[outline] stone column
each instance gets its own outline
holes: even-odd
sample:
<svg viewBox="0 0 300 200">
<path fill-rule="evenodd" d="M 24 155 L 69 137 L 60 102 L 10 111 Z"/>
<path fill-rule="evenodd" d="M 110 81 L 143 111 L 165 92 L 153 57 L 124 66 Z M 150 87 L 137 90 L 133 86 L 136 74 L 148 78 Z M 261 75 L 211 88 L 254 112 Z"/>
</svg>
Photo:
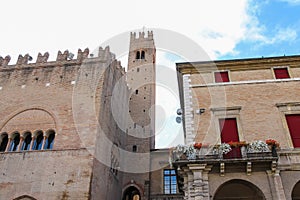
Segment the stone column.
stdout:
<svg viewBox="0 0 300 200">
<path fill-rule="evenodd" d="M 282 200 L 286 200 L 286 199 L 283 188 L 281 177 L 279 173 L 281 172 L 278 170 L 275 171 L 275 173 L 270 170 L 268 170 L 267 173 L 269 183 L 271 191 L 272 197 L 273 200 L 278 200 L 278 199 Z"/>
<path fill-rule="evenodd" d="M 183 189 L 184 193 L 184 200 L 189 200 L 188 185 L 188 176 L 186 173 L 183 175 L 184 179 L 184 185 L 182 189 Z"/>
<path fill-rule="evenodd" d="M 192 199 L 199 200 L 209 200 L 209 194 L 208 175 L 209 170 L 210 172 L 211 166 L 207 168 L 206 169 L 207 165 L 205 164 L 190 164 L 192 165 L 188 165 L 193 174 L 193 181 L 194 179 L 193 187 L 194 191 L 193 189 Z"/>
<path fill-rule="evenodd" d="M 44 136 L 42 145 L 41 150 L 43 150 L 44 149 L 45 143 L 48 137 L 45 135 L 44 134 L 43 138 Z"/>
<path fill-rule="evenodd" d="M 12 138 L 9 136 L 8 138 L 8 142 L 5 150 L 6 153 L 8 151 L 11 145 Z"/>
<path fill-rule="evenodd" d="M 202 179 L 203 183 L 203 190 L 204 200 L 210 200 L 209 185 L 208 174 L 210 171 L 212 167 L 213 166 L 206 166 L 206 167 L 203 172 L 202 174 L 203 180 Z"/>
<path fill-rule="evenodd" d="M 194 200 L 195 195 L 194 194 L 194 177 L 192 173 L 190 172 L 188 172 L 188 181 L 187 185 L 188 199 L 190 200 Z"/>
<path fill-rule="evenodd" d="M 194 195 L 195 196 L 194 199 L 197 200 L 204 200 L 203 195 L 203 187 L 202 174 L 202 170 L 195 170 L 193 171 L 194 179 Z"/>
<path fill-rule="evenodd" d="M 33 136 L 32 135 L 32 140 L 31 141 L 29 150 L 32 150 L 33 145 L 35 141 L 35 137 Z"/>
<path fill-rule="evenodd" d="M 20 136 L 20 141 L 18 146 L 17 151 L 21 151 L 20 150 L 22 146 L 24 141 L 24 137 L 22 136 Z"/>
</svg>

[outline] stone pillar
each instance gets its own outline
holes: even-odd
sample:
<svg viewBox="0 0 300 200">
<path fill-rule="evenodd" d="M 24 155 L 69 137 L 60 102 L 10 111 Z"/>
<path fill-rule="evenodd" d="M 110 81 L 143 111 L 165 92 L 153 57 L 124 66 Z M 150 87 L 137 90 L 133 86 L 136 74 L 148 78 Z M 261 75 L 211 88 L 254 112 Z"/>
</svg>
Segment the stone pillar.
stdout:
<svg viewBox="0 0 300 200">
<path fill-rule="evenodd" d="M 20 150 L 22 146 L 24 141 L 24 137 L 22 136 L 20 136 L 20 141 L 18 146 L 17 151 L 21 151 Z"/>
<path fill-rule="evenodd" d="M 183 189 L 184 193 L 184 200 L 189 200 L 188 185 L 188 175 L 186 174 L 183 175 L 184 179 L 184 185 L 182 189 Z"/>
<path fill-rule="evenodd" d="M 202 173 L 202 176 L 203 180 L 202 179 L 203 185 L 203 190 L 204 200 L 210 200 L 209 184 L 208 175 L 209 171 L 211 170 L 212 166 L 206 166 L 206 167 Z"/>
<path fill-rule="evenodd" d="M 270 186 L 272 197 L 273 200 L 278 200 L 278 199 L 282 200 L 286 200 L 286 199 L 283 188 L 281 177 L 279 173 L 281 172 L 278 170 L 275 171 L 275 173 L 270 170 L 267 171 L 267 172 L 269 184 Z"/>
<path fill-rule="evenodd" d="M 11 145 L 12 138 L 9 136 L 8 138 L 8 142 L 5 150 L 6 153 L 8 151 Z"/>
<path fill-rule="evenodd" d="M 43 150 L 44 149 L 45 143 L 48 137 L 45 135 L 44 134 L 43 138 L 44 136 L 42 145 L 41 150 Z"/>
<path fill-rule="evenodd" d="M 32 150 L 33 145 L 35 141 L 35 137 L 33 136 L 32 135 L 32 140 L 31 141 L 29 150 Z"/>
<path fill-rule="evenodd" d="M 191 194 L 192 199 L 197 200 L 209 200 L 209 194 L 208 175 L 209 170 L 210 172 L 211 166 L 207 167 L 207 165 L 205 164 L 190 164 L 192 165 L 188 165 L 190 170 L 191 172 L 192 170 L 193 178 L 193 182 L 194 180 L 193 187 L 193 194 Z"/>
<path fill-rule="evenodd" d="M 194 182 L 194 177 L 192 173 L 190 172 L 188 172 L 188 181 L 187 185 L 188 199 L 190 200 L 194 200 L 194 184 L 193 186 Z"/>
<path fill-rule="evenodd" d="M 197 200 L 204 200 L 203 195 L 203 187 L 202 174 L 202 170 L 195 170 L 194 172 L 193 170 L 194 180 L 194 191 L 195 189 L 194 194 L 194 199 Z"/>
</svg>

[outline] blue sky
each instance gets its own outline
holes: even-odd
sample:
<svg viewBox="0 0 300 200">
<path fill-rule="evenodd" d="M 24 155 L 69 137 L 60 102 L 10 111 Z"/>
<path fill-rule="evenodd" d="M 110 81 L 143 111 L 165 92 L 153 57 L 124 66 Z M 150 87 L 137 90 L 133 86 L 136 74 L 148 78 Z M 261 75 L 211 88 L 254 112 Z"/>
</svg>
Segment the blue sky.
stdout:
<svg viewBox="0 0 300 200">
<path fill-rule="evenodd" d="M 12 59 L 10 64 L 14 64 L 19 54 L 29 53 L 33 58 L 33 63 L 39 51 L 44 54 L 47 50 L 50 54 L 50 60 L 55 60 L 58 50 L 63 51 L 67 49 L 76 54 L 78 48 L 83 49 L 87 47 L 92 51 L 104 42 L 119 34 L 134 30 L 141 31 L 144 26 L 147 30 L 153 28 L 167 29 L 181 34 L 192 40 L 204 49 L 212 60 L 257 57 L 279 56 L 300 54 L 300 0 L 190 0 L 186 1 L 176 0 L 153 0 L 149 1 L 133 0 L 128 1 L 118 0 L 103 1 L 97 0 L 88 0 L 84 1 L 76 0 L 55 0 L 49 1 L 29 0 L 25 1 L 17 0 L 2 0 L 1 9 L 0 56 L 11 55 Z M 179 106 L 178 98 L 174 97 L 173 93 L 166 95 L 166 88 L 159 88 L 157 97 L 157 101 L 166 114 L 164 119 L 157 118 L 163 126 L 157 137 L 157 147 L 173 146 L 182 142 L 182 132 L 179 124 L 175 124 L 176 110 Z M 166 51 L 161 50 L 157 52 L 157 63 L 168 67 L 173 70 L 173 77 L 169 73 L 167 78 L 171 80 L 172 84 L 176 86 L 175 62 L 186 61 L 180 58 L 181 55 L 173 55 Z M 126 58 L 117 56 L 126 67 Z M 129 45 L 124 40 L 124 45 Z M 182 45 L 179 40 L 177 45 Z M 115 48 L 110 50 L 114 52 Z"/>
<path fill-rule="evenodd" d="M 299 36 L 300 30 L 300 0 L 276 0 L 270 1 L 250 1 L 248 13 L 252 16 L 252 21 L 249 25 L 249 29 L 254 25 L 256 30 L 255 31 L 254 37 L 248 36 L 237 43 L 234 49 L 234 53 L 230 53 L 218 56 L 217 59 L 229 59 L 251 57 L 258 57 L 265 56 L 263 57 L 300 54 L 300 40 Z"/>
</svg>

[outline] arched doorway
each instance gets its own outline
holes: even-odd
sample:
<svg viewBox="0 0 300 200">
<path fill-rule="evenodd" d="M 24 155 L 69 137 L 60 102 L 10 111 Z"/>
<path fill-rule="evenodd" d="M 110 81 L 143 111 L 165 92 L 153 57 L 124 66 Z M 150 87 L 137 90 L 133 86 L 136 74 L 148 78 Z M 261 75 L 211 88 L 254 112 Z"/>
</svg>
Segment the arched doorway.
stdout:
<svg viewBox="0 0 300 200">
<path fill-rule="evenodd" d="M 293 189 L 292 194 L 292 200 L 300 200 L 300 181 L 296 183 Z"/>
<path fill-rule="evenodd" d="M 265 200 L 265 198 L 261 190 L 253 184 L 247 181 L 236 179 L 223 183 L 219 188 L 218 188 L 213 199 L 216 200 L 233 200 L 237 199 L 248 200 Z"/>
<path fill-rule="evenodd" d="M 132 186 L 131 186 L 127 188 L 124 192 L 122 200 L 141 200 L 140 192 L 139 191 L 136 187 Z"/>
</svg>

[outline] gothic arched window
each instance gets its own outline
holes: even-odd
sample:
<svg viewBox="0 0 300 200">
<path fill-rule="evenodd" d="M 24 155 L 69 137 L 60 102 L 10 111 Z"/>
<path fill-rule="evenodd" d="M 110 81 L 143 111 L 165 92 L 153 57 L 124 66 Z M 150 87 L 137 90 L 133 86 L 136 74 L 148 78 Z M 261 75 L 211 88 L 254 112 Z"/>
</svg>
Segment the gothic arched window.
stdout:
<svg viewBox="0 0 300 200">
<path fill-rule="evenodd" d="M 55 136 L 55 131 L 51 130 L 49 131 L 47 131 L 47 140 L 46 138 L 44 149 L 52 149 L 53 147 Z"/>
<path fill-rule="evenodd" d="M 8 142 L 8 134 L 7 133 L 3 133 L 2 135 L 1 133 L 0 140 L 0 152 L 4 152 L 6 149 Z"/>
<path fill-rule="evenodd" d="M 38 131 L 35 136 L 35 138 L 32 149 L 35 150 L 40 150 L 42 149 L 43 139 L 43 133 L 42 131 Z"/>
<path fill-rule="evenodd" d="M 30 150 L 30 146 L 32 139 L 32 134 L 30 132 L 26 132 L 24 135 L 24 140 L 22 144 L 21 150 Z"/>
<path fill-rule="evenodd" d="M 137 51 L 136 54 L 136 59 L 140 59 L 140 51 Z"/>
<path fill-rule="evenodd" d="M 145 59 L 145 51 L 142 51 L 141 54 L 141 59 Z"/>
<path fill-rule="evenodd" d="M 9 151 L 17 151 L 18 149 L 18 148 L 20 141 L 20 134 L 17 132 L 13 134 L 12 139 L 10 143 Z"/>
</svg>

